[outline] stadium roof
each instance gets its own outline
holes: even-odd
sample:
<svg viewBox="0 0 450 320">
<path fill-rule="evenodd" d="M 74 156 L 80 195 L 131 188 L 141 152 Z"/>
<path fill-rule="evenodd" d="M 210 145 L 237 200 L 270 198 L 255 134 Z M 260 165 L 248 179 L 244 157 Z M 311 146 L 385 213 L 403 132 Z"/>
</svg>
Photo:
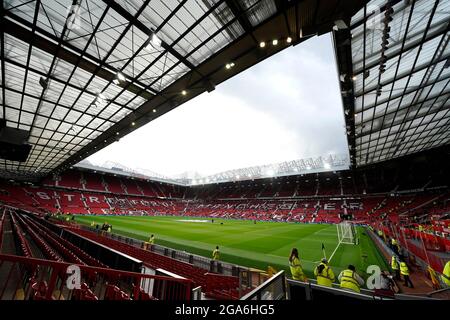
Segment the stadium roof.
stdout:
<svg viewBox="0 0 450 320">
<path fill-rule="evenodd" d="M 312 158 L 300 159 L 244 168 L 229 170 L 210 175 L 201 175 L 197 173 L 192 176 L 169 177 L 148 170 L 140 169 L 133 169 L 116 162 L 109 161 L 100 166 L 95 165 L 86 160 L 80 162 L 73 167 L 79 169 L 86 169 L 103 173 L 107 173 L 123 175 L 130 177 L 186 186 L 204 185 L 217 183 L 230 182 L 234 182 L 279 177 L 284 177 L 302 174 L 307 174 L 331 171 L 340 171 L 349 169 L 349 160 L 348 155 L 342 154 L 332 154 L 325 156 L 321 156 Z"/>
<path fill-rule="evenodd" d="M 73 6 L 67 6 L 67 2 L 48 0 L 25 1 L 8 0 L 2 2 L 1 55 L 1 103 L 0 118 L 6 118 L 7 125 L 29 131 L 29 141 L 33 148 L 25 163 L 0 160 L 1 175 L 12 178 L 33 179 L 64 170 L 137 128 L 203 92 L 214 90 L 214 86 L 290 45 L 297 44 L 311 36 L 331 31 L 336 21 L 347 20 L 367 1 L 359 0 L 296 1 L 278 0 L 184 0 L 172 1 L 150 0 L 95 0 L 73 1 Z M 279 39 L 278 45 L 270 45 L 273 39 Z M 229 63 L 235 63 L 232 69 L 225 68 Z M 260 42 L 268 42 L 263 49 Z"/>
<path fill-rule="evenodd" d="M 450 86 L 450 42 L 450 2 L 436 0 L 400 1 L 372 0 L 352 18 L 350 30 L 336 32 L 337 52 L 340 63 L 342 90 L 353 164 L 361 166 L 386 160 L 449 144 L 450 140 Z"/>
</svg>

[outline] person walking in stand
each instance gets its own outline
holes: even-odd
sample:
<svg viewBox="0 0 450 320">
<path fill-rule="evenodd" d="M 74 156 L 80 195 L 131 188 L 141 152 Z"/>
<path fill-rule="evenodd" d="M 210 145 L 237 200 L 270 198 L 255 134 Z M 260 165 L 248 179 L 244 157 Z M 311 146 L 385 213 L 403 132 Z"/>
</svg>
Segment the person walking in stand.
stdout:
<svg viewBox="0 0 450 320">
<path fill-rule="evenodd" d="M 317 280 L 317 284 L 329 287 L 332 287 L 332 284 L 335 280 L 335 276 L 333 270 L 328 266 L 328 262 L 326 258 L 323 258 L 318 266 L 315 267 L 314 274 L 316 276 Z"/>
<path fill-rule="evenodd" d="M 143 248 L 144 250 L 148 250 L 153 245 L 155 241 L 155 238 L 153 234 L 152 233 L 148 241 L 144 242 L 143 244 Z"/>
<path fill-rule="evenodd" d="M 394 238 L 392 238 L 391 241 L 391 246 L 393 251 L 398 255 L 399 255 L 399 248 L 400 248 L 398 243 L 396 239 Z"/>
<path fill-rule="evenodd" d="M 299 255 L 297 248 L 293 248 L 290 255 L 289 260 L 289 264 L 292 277 L 293 280 L 296 280 L 305 282 L 308 280 L 303 271 L 302 266 L 300 262 Z"/>
<path fill-rule="evenodd" d="M 360 293 L 360 287 L 364 284 L 364 280 L 356 273 L 356 269 L 353 265 L 349 265 L 347 269 L 342 271 L 339 275 L 338 278 L 340 284 L 340 288 Z"/>
<path fill-rule="evenodd" d="M 215 246 L 217 247 L 214 249 L 212 254 L 213 260 L 219 260 L 220 256 L 219 246 Z"/>
<path fill-rule="evenodd" d="M 400 272 L 404 279 L 404 285 L 411 288 L 414 288 L 413 284 L 409 276 L 410 276 L 410 272 L 406 262 L 402 261 L 400 263 Z"/>
<path fill-rule="evenodd" d="M 400 271 L 399 264 L 395 255 L 393 255 L 391 259 L 391 268 L 392 270 L 395 274 L 395 278 L 396 280 L 400 280 Z"/>
</svg>

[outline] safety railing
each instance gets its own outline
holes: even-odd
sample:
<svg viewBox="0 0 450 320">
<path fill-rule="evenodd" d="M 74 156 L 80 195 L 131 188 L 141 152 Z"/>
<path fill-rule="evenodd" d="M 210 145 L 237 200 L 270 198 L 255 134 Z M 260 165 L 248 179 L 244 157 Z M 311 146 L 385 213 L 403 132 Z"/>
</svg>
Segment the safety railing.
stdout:
<svg viewBox="0 0 450 320">
<path fill-rule="evenodd" d="M 0 300 L 191 300 L 192 281 L 187 279 L 180 279 L 171 277 L 93 267 L 39 259 L 8 255 L 0 255 Z"/>
<path fill-rule="evenodd" d="M 224 275 L 233 276 L 239 276 L 240 273 L 244 271 L 250 271 L 250 269 L 242 266 L 239 266 L 221 261 L 214 260 L 198 255 L 184 251 L 174 249 L 156 244 L 149 245 L 147 246 L 145 241 L 140 240 L 120 235 L 114 233 L 102 232 L 94 228 L 86 226 L 81 226 L 81 229 L 99 233 L 109 238 L 140 248 L 144 248 L 155 253 L 166 256 L 176 260 L 191 264 L 194 266 L 204 269 L 208 272 L 212 272 Z"/>
<path fill-rule="evenodd" d="M 334 287 L 329 287 L 323 286 L 310 282 L 304 282 L 288 279 L 287 282 L 287 289 L 290 300 L 313 301 L 329 301 L 330 299 L 339 300 L 439 300 L 427 297 L 402 294 L 395 294 L 391 296 L 386 296 L 377 294 L 376 291 L 361 289 L 359 293 Z"/>
<path fill-rule="evenodd" d="M 287 294 L 286 287 L 286 280 L 284 270 L 282 270 L 253 290 L 243 296 L 240 300 L 285 300 L 287 297 L 286 292 Z"/>
<path fill-rule="evenodd" d="M 228 263 L 221 261 L 214 260 L 201 256 L 184 251 L 174 249 L 156 244 L 149 245 L 144 241 L 112 233 L 105 232 L 86 226 L 81 226 L 81 229 L 97 233 L 114 240 L 139 248 L 145 248 L 150 251 L 179 261 L 184 262 L 203 269 L 207 272 L 215 273 L 221 275 L 239 277 L 239 297 L 260 285 L 263 282 L 267 280 L 267 276 L 261 273 L 261 270 L 253 269 Z"/>
</svg>

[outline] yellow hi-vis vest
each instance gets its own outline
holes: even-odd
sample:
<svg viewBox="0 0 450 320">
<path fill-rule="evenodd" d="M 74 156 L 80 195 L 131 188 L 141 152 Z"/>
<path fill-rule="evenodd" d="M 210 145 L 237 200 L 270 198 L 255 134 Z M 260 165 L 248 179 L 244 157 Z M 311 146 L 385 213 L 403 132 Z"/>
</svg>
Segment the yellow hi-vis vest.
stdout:
<svg viewBox="0 0 450 320">
<path fill-rule="evenodd" d="M 219 258 L 220 254 L 218 249 L 215 249 L 213 252 L 212 257 L 213 255 L 213 260 L 219 260 Z"/>
<path fill-rule="evenodd" d="M 298 258 L 294 258 L 289 264 L 292 277 L 292 279 L 300 281 L 306 281 L 305 275 L 304 275 L 302 267 L 299 259 Z"/>
<path fill-rule="evenodd" d="M 397 244 L 397 242 L 394 238 L 391 240 L 391 244 L 394 246 L 398 245 Z"/>
<path fill-rule="evenodd" d="M 335 281 L 335 277 L 334 273 L 330 267 L 323 263 L 322 263 L 315 267 L 314 274 L 317 278 L 317 284 L 329 287 L 332 287 L 332 283 Z M 318 268 L 320 265 L 324 265 L 324 268 L 321 273 L 318 272 Z"/>
<path fill-rule="evenodd" d="M 392 270 L 397 270 L 399 269 L 399 265 L 398 262 L 394 256 L 393 256 L 391 260 L 391 266 Z"/>
<path fill-rule="evenodd" d="M 447 262 L 444 268 L 441 279 L 447 284 L 445 285 L 450 286 L 450 261 L 447 261 Z"/>
<path fill-rule="evenodd" d="M 340 287 L 345 289 L 349 289 L 358 293 L 360 293 L 360 286 L 358 282 L 355 278 L 354 275 L 354 271 L 347 269 L 342 272 Z"/>
<path fill-rule="evenodd" d="M 148 243 L 150 244 L 154 244 L 154 237 L 150 237 Z"/>
<path fill-rule="evenodd" d="M 408 267 L 405 262 L 401 262 L 400 265 L 400 272 L 402 275 L 406 275 L 409 276 L 409 271 Z"/>
</svg>

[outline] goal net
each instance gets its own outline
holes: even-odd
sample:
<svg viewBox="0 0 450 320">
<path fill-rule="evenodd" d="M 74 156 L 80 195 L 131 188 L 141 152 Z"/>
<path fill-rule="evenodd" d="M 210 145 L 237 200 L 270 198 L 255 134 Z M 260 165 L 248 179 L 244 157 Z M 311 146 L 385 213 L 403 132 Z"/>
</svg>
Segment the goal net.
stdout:
<svg viewBox="0 0 450 320">
<path fill-rule="evenodd" d="M 343 222 L 338 224 L 337 225 L 337 231 L 339 243 L 350 244 L 356 244 L 356 233 L 353 224 L 347 222 Z"/>
</svg>

